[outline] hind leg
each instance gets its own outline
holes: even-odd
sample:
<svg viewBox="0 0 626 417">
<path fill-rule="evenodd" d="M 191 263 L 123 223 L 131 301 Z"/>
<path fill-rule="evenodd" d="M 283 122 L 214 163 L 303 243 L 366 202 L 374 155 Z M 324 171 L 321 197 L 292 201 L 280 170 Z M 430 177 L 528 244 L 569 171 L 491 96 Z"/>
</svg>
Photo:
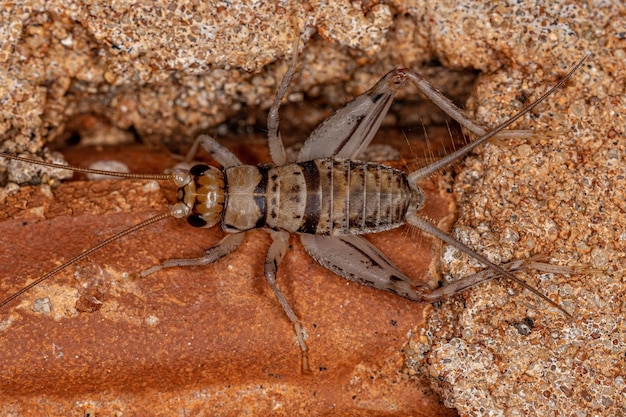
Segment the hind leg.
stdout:
<svg viewBox="0 0 626 417">
<path fill-rule="evenodd" d="M 475 122 L 468 116 L 449 99 L 439 91 L 427 80 L 419 74 L 411 70 L 401 68 L 400 72 L 405 76 L 418 88 L 420 92 L 436 105 L 449 116 L 461 125 L 477 136 L 483 136 L 488 133 L 488 129 L 481 125 Z M 499 139 L 516 138 L 524 138 L 541 137 L 545 135 L 529 130 L 509 130 L 498 133 L 495 137 Z"/>
</svg>

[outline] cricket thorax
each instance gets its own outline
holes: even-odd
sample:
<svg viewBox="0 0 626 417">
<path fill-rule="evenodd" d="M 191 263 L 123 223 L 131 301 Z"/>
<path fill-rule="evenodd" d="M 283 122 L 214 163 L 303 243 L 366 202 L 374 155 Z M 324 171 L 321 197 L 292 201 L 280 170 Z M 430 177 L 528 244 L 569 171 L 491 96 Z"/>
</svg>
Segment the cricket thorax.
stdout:
<svg viewBox="0 0 626 417">
<path fill-rule="evenodd" d="M 220 169 L 203 164 L 199 164 L 192 167 L 189 172 L 190 181 L 178 189 L 178 199 L 190 209 L 187 219 L 188 223 L 195 227 L 211 227 L 215 225 L 220 221 L 222 213 L 224 209 L 225 193 L 225 186 L 223 173 Z"/>
<path fill-rule="evenodd" d="M 236 232 L 262 227 L 296 233 L 338 236 L 342 235 L 371 233 L 394 228 L 403 224 L 407 212 L 417 210 L 424 200 L 421 190 L 409 184 L 405 172 L 377 163 L 328 158 L 271 167 L 242 165 L 226 169 L 227 201 L 222 226 L 225 231 Z"/>
</svg>

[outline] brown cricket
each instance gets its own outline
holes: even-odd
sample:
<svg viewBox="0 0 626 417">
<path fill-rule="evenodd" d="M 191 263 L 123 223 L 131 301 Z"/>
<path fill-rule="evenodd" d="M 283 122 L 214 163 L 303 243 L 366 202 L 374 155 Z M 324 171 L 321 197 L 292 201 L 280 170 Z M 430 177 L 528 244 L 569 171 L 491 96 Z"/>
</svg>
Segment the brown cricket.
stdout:
<svg viewBox="0 0 626 417">
<path fill-rule="evenodd" d="M 426 177 L 457 160 L 491 138 L 533 137 L 532 131 L 504 131 L 564 84 L 578 69 L 587 57 L 583 58 L 555 85 L 521 111 L 490 131 L 474 122 L 419 74 L 409 69 L 396 69 L 384 76 L 369 90 L 342 107 L 318 126 L 308 138 L 294 161 L 288 161 L 279 132 L 279 106 L 295 73 L 296 56 L 281 83 L 268 115 L 268 141 L 273 166 L 244 165 L 233 153 L 209 136 L 202 136 L 197 139 L 222 167 L 197 164 L 188 170 L 176 170 L 170 174 L 142 175 L 95 170 L 37 161 L 1 152 L 3 158 L 69 170 L 131 178 L 172 180 L 178 188 L 178 201 L 169 210 L 123 231 L 88 249 L 1 301 L 2 307 L 43 281 L 104 246 L 148 225 L 170 217 L 186 219 L 191 226 L 208 228 L 218 225 L 228 234 L 200 258 L 167 260 L 140 273 L 143 277 L 165 268 L 208 264 L 215 262 L 235 250 L 243 240 L 247 230 L 261 228 L 271 234 L 272 240 L 264 265 L 264 274 L 272 290 L 295 329 L 297 340 L 302 350 L 303 368 L 308 369 L 305 336 L 298 317 L 276 282 L 277 269 L 287 249 L 289 234 L 296 233 L 308 253 L 324 267 L 349 280 L 390 292 L 416 302 L 432 302 L 460 291 L 485 279 L 500 276 L 515 282 L 570 317 L 569 313 L 556 303 L 512 274 L 520 263 L 498 266 L 416 214 L 425 204 L 424 194 L 417 184 Z M 427 167 L 408 173 L 379 163 L 356 161 L 357 156 L 370 144 L 399 89 L 407 82 L 413 83 L 422 93 L 462 126 L 479 138 Z M 359 235 L 380 232 L 406 224 L 417 227 L 474 258 L 487 267 L 492 273 L 473 275 L 448 286 L 432 291 L 418 286 L 374 246 Z"/>
</svg>

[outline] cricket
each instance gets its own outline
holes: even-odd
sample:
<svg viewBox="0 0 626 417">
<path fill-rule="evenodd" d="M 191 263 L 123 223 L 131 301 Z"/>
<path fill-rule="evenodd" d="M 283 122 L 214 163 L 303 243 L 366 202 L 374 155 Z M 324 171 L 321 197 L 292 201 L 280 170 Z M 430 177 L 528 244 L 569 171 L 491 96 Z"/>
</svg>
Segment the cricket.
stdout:
<svg viewBox="0 0 626 417">
<path fill-rule="evenodd" d="M 267 252 L 263 269 L 268 284 L 292 325 L 302 354 L 302 368 L 308 370 L 307 347 L 303 325 L 276 280 L 278 268 L 287 250 L 290 234 L 298 234 L 301 243 L 311 257 L 324 267 L 343 278 L 371 287 L 393 293 L 415 302 L 428 303 L 453 295 L 484 280 L 500 277 L 516 283 L 569 318 L 572 314 L 537 289 L 515 276 L 513 272 L 522 268 L 523 260 L 499 266 L 443 231 L 418 214 L 425 203 L 425 197 L 418 184 L 427 177 L 458 160 L 478 146 L 494 138 L 535 137 L 532 131 L 506 129 L 567 83 L 589 55 L 584 56 L 554 85 L 533 102 L 498 126 L 490 130 L 474 121 L 414 70 L 396 69 L 383 76 L 372 88 L 346 104 L 325 120 L 312 132 L 294 160 L 288 160 L 279 129 L 279 108 L 296 70 L 297 46 L 289 67 L 280 84 L 267 117 L 268 141 L 272 165 L 246 165 L 228 149 L 210 136 L 202 135 L 197 140 L 222 167 L 198 164 L 188 170 L 176 169 L 167 174 L 134 174 L 105 171 L 38 161 L 6 153 L 0 153 L 1 158 L 86 173 L 174 182 L 178 189 L 177 202 L 167 211 L 139 223 L 89 248 L 0 301 L 1 309 L 26 292 L 101 248 L 151 224 L 170 218 L 184 219 L 193 227 L 207 228 L 220 227 L 227 235 L 198 258 L 170 259 L 139 273 L 142 278 L 166 268 L 204 265 L 216 262 L 237 249 L 250 229 L 263 229 L 271 235 L 272 242 Z M 464 128 L 478 138 L 430 165 L 409 173 L 378 163 L 357 160 L 358 156 L 372 141 L 397 92 L 407 83 L 415 84 L 418 90 Z M 406 224 L 415 227 L 481 262 L 489 273 L 478 273 L 434 290 L 418 286 L 362 235 L 383 232 Z"/>
</svg>

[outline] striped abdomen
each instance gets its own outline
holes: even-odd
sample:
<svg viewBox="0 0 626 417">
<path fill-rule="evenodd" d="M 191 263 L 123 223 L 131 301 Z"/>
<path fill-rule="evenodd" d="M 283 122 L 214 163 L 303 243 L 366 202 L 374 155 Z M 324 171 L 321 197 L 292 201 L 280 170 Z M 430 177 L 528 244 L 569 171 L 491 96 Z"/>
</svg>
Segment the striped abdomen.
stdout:
<svg viewBox="0 0 626 417">
<path fill-rule="evenodd" d="M 225 172 L 227 199 L 222 221 L 223 230 L 233 232 L 262 227 L 291 232 L 327 235 L 341 235 L 371 233 L 402 226 L 407 210 L 418 210 L 424 199 L 418 188 L 410 185 L 404 172 L 381 164 L 338 159 L 319 159 L 276 167 L 261 167 L 245 165 L 228 168 Z"/>
</svg>

